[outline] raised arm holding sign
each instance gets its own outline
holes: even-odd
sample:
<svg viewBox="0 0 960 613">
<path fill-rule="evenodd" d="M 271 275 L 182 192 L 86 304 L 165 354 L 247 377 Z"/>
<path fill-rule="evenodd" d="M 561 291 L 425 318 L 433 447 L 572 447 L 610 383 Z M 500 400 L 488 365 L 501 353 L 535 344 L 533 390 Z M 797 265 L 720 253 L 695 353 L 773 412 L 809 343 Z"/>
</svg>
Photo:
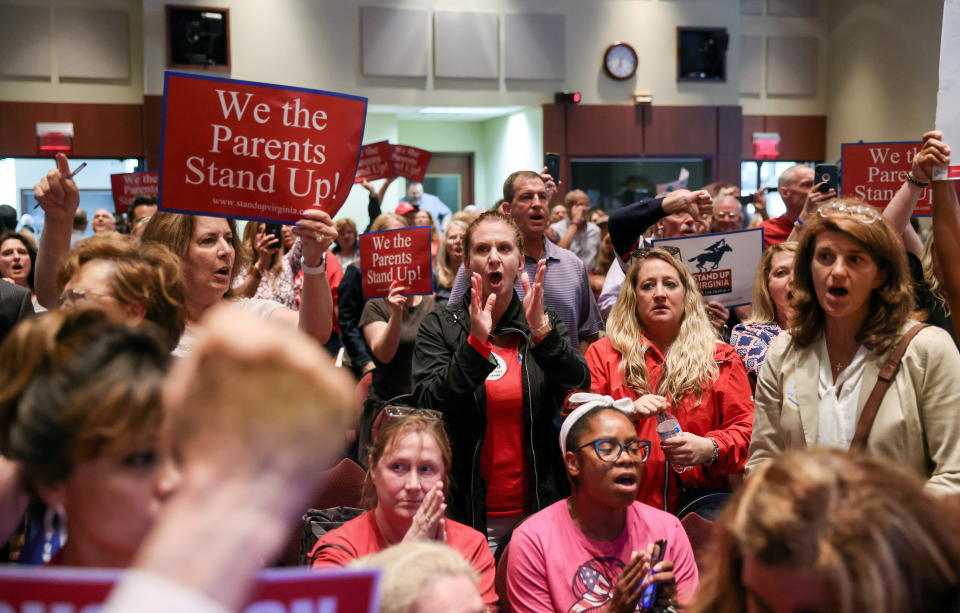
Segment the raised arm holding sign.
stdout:
<svg viewBox="0 0 960 613">
<path fill-rule="evenodd" d="M 960 0 L 944 0 L 943 11 L 939 73 L 939 88 L 937 100 L 936 129 L 942 133 L 944 143 L 960 142 L 960 114 L 956 113 L 960 105 Z M 960 179 L 960 164 L 955 162 L 939 165 L 933 171 L 933 180 L 949 180 Z"/>
<path fill-rule="evenodd" d="M 386 296 L 396 292 L 397 284 L 403 285 L 403 295 L 422 295 L 432 293 L 432 256 L 430 246 L 431 231 L 429 227 L 417 227 L 366 233 L 359 237 L 360 244 L 363 296 L 367 299 Z"/>
</svg>

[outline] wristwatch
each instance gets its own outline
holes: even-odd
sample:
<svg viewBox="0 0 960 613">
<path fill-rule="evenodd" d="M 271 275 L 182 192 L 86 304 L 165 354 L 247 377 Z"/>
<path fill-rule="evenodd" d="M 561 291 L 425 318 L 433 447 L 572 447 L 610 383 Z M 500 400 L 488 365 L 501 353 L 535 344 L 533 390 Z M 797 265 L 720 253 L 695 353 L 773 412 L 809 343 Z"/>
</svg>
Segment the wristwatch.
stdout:
<svg viewBox="0 0 960 613">
<path fill-rule="evenodd" d="M 316 266 L 308 266 L 302 255 L 300 260 L 301 268 L 305 275 L 315 275 L 324 274 L 326 270 L 327 253 L 324 253 L 320 264 Z"/>
</svg>

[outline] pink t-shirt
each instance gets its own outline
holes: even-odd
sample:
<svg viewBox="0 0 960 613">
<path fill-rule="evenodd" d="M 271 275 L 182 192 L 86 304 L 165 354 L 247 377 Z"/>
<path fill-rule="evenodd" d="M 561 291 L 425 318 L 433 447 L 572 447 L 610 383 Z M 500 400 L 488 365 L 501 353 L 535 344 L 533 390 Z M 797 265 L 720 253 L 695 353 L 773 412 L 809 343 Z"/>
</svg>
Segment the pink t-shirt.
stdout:
<svg viewBox="0 0 960 613">
<path fill-rule="evenodd" d="M 639 502 L 634 502 L 627 510 L 627 518 L 623 533 L 612 542 L 595 541 L 587 538 L 573 523 L 564 499 L 531 516 L 515 530 L 509 545 L 507 585 L 507 595 L 513 612 L 561 612 L 576 613 L 601 609 L 610 599 L 613 587 L 634 551 L 641 551 L 658 539 L 667 539 L 665 559 L 673 562 L 679 602 L 686 604 L 691 600 L 698 586 L 698 573 L 691 546 L 684 530 L 676 517 Z"/>
</svg>

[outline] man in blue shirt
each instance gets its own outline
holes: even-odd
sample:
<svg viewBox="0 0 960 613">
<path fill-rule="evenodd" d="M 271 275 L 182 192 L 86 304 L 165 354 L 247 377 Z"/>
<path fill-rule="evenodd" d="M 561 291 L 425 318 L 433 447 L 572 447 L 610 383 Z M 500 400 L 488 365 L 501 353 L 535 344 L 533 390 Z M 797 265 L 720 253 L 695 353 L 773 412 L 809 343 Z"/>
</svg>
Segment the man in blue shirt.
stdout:
<svg viewBox="0 0 960 613">
<path fill-rule="evenodd" d="M 438 232 L 441 233 L 445 230 L 449 216 L 453 214 L 449 207 L 440 200 L 437 196 L 424 192 L 422 183 L 413 181 L 409 181 L 407 185 L 407 193 L 404 202 L 408 203 L 416 208 L 427 211 L 433 218 Z"/>
</svg>

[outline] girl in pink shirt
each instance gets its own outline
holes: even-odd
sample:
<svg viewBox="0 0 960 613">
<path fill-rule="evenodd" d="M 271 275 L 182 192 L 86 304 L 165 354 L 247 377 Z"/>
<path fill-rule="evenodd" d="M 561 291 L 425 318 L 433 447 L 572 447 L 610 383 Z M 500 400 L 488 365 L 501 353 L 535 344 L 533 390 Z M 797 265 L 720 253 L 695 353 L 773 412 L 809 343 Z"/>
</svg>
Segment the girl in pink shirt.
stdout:
<svg viewBox="0 0 960 613">
<path fill-rule="evenodd" d="M 636 501 L 641 465 L 649 454 L 651 442 L 637 439 L 635 426 L 623 411 L 632 411 L 632 402 L 614 404 L 609 397 L 574 394 L 574 403 L 586 396 L 596 399 L 579 407 L 565 420 L 561 433 L 564 461 L 574 494 L 533 515 L 516 528 L 507 552 L 507 596 L 514 613 L 603 611 L 612 613 L 639 610 L 638 602 L 649 583 L 658 584 L 656 605 L 689 603 L 698 585 L 698 573 L 689 540 L 676 517 Z M 663 560 L 652 565 L 650 561 L 661 553 L 653 541 L 666 540 Z"/>
</svg>

